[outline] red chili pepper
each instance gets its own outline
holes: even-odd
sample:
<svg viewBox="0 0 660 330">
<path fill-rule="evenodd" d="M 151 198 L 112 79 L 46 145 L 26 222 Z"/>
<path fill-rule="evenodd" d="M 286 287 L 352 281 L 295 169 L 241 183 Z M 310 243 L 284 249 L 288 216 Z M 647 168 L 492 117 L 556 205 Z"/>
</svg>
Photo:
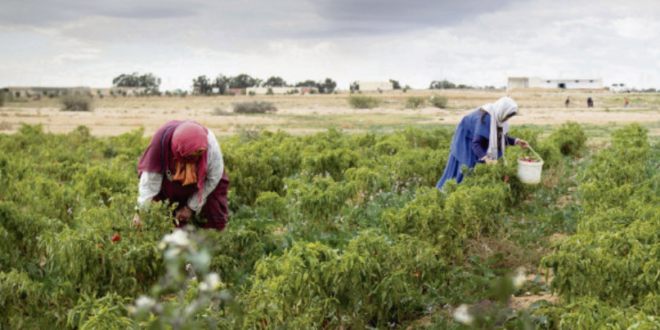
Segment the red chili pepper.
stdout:
<svg viewBox="0 0 660 330">
<path fill-rule="evenodd" d="M 104 245 L 100 243 L 96 245 L 98 246 L 97 247 L 101 248 L 101 247 Z"/>
<path fill-rule="evenodd" d="M 505 182 L 509 182 L 509 177 L 507 174 L 504 179 Z"/>
<path fill-rule="evenodd" d="M 570 150 L 570 145 L 567 145 L 566 148 L 568 150 Z"/>
<path fill-rule="evenodd" d="M 462 228 L 465 228 L 466 227 L 465 223 L 462 223 Z"/>
<path fill-rule="evenodd" d="M 120 240 L 121 236 L 119 234 L 115 234 L 112 238 L 112 242 L 115 242 Z"/>
</svg>

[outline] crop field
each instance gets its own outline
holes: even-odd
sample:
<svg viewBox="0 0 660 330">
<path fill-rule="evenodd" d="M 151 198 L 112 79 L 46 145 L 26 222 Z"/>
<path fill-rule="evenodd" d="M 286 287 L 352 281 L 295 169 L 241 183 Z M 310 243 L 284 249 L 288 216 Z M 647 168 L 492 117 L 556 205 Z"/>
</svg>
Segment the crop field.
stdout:
<svg viewBox="0 0 660 330">
<path fill-rule="evenodd" d="M 512 121 L 511 136 L 526 139 L 544 160 L 543 181 L 537 185 L 522 184 L 517 175 L 517 160 L 529 153 L 512 147 L 497 165 L 478 165 L 459 186 L 451 182 L 444 191 L 434 188 L 448 159 L 455 123 L 466 111 L 498 96 L 487 92 L 482 98 L 450 96 L 449 109 L 398 109 L 407 96 L 390 96 L 392 102 L 379 110 L 347 110 L 344 98 L 333 95 L 316 110 L 310 103 L 280 107 L 278 114 L 249 117 L 218 135 L 231 185 L 229 194 L 230 220 L 225 231 L 175 230 L 169 207 L 155 202 L 142 216 L 144 229 L 131 228 L 138 188 L 137 163 L 149 141 L 151 132 L 165 121 L 187 114 L 221 133 L 224 120 L 237 120 L 237 116 L 212 116 L 213 107 L 225 99 L 197 98 L 202 104 L 183 110 L 175 106 L 148 110 L 108 102 L 91 113 L 63 113 L 45 100 L 5 104 L 0 119 L 10 126 L 0 138 L 0 329 L 625 329 L 660 329 L 660 171 L 660 150 L 652 133 L 660 128 L 657 95 L 639 96 L 644 105 L 631 109 L 615 109 L 619 95 L 602 96 L 612 108 L 561 110 L 563 95 L 520 96 L 524 114 Z M 49 129 L 54 121 L 68 119 L 73 128 Z M 537 120 L 555 108 L 562 114 L 547 122 Z M 107 125 L 112 116 L 118 117 L 117 126 Z M 162 102 L 136 98 L 125 102 Z M 282 97 L 282 103 L 305 100 Z M 158 116 L 158 124 L 145 124 Z"/>
</svg>

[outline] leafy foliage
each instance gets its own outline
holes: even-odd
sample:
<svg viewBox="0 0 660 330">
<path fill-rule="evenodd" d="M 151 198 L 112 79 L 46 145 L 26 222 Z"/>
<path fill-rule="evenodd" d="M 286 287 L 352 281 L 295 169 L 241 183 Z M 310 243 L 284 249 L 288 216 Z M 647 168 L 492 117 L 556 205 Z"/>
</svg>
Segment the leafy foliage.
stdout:
<svg viewBox="0 0 660 330">
<path fill-rule="evenodd" d="M 85 95 L 71 94 L 70 95 L 66 95 L 61 98 L 62 107 L 61 110 L 64 111 L 93 111 L 93 99 L 89 96 Z"/>
<path fill-rule="evenodd" d="M 273 103 L 260 101 L 255 101 L 251 102 L 245 102 L 235 103 L 233 106 L 234 113 L 247 114 L 259 114 L 272 113 L 277 112 L 277 107 Z"/>
<path fill-rule="evenodd" d="M 356 96 L 350 96 L 348 100 L 349 106 L 356 109 L 370 109 L 376 107 L 380 104 L 380 100 L 376 98 L 368 96 L 354 95 Z"/>
<path fill-rule="evenodd" d="M 477 166 L 460 185 L 449 183 L 444 191 L 432 188 L 443 172 L 453 135 L 450 130 L 410 128 L 386 134 L 369 133 L 350 135 L 336 129 L 305 136 L 266 131 L 232 136 L 221 142 L 230 185 L 231 222 L 224 232 L 188 232 L 185 248 L 172 243 L 172 221 L 169 206 L 156 202 L 142 215 L 145 231 L 130 228 L 137 191 L 136 163 L 148 142 L 141 130 L 111 138 L 96 138 L 83 126 L 66 135 L 47 134 L 40 126 L 24 126 L 14 135 L 0 135 L 0 294 L 0 327 L 15 329 L 42 328 L 210 328 L 233 329 L 272 328 L 373 328 L 402 327 L 430 310 L 438 310 L 440 306 L 474 303 L 491 297 L 492 281 L 504 272 L 491 268 L 494 260 L 483 260 L 468 254 L 469 243 L 501 232 L 522 202 L 537 194 L 550 200 L 538 190 L 517 181 L 515 165 Z M 652 168 L 642 166 L 609 178 L 623 187 L 628 182 L 637 186 L 640 202 L 604 201 L 620 207 L 621 211 L 597 215 L 612 228 L 623 227 L 635 217 L 654 219 L 653 211 L 639 209 L 633 216 L 620 216 L 644 203 L 655 201 L 656 181 L 646 181 Z M 626 155 L 642 162 L 649 160 L 640 154 L 650 146 L 630 135 L 645 139 L 645 131 L 634 129 L 615 135 L 616 144 L 632 150 Z M 539 141 L 537 131 L 518 131 L 543 154 L 557 156 L 550 166 L 566 161 L 551 141 Z M 627 294 L 637 300 L 647 299 L 631 292 L 637 289 L 653 290 L 649 276 L 644 281 L 625 282 L 623 278 L 613 278 L 633 288 Z M 580 191 L 586 211 L 592 210 L 601 197 L 591 197 L 586 185 Z M 634 227 L 640 241 L 653 239 L 653 227 Z M 607 186 L 596 174 L 583 174 L 580 181 Z M 635 256 L 648 259 L 652 270 L 652 250 L 640 250 Z M 553 217 L 539 215 L 539 224 L 549 226 Z M 596 291 L 599 284 L 584 284 L 583 291 Z M 580 231 L 599 226 L 596 221 L 580 226 Z M 607 164 L 595 158 L 593 172 Z M 546 261 L 567 268 L 559 258 Z M 225 292 L 206 290 L 214 283 Z M 517 150 L 511 148 L 506 157 L 516 157 Z M 649 298 L 646 308 L 652 309 L 656 301 Z"/>
</svg>

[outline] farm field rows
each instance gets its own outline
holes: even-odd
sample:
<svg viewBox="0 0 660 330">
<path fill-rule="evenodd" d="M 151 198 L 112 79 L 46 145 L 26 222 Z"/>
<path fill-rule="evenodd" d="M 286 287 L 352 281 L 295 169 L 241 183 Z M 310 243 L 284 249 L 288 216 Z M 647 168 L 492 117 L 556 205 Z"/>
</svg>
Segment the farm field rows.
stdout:
<svg viewBox="0 0 660 330">
<path fill-rule="evenodd" d="M 658 149 L 649 143 L 646 129 L 636 124 L 610 131 L 607 145 L 589 149 L 583 127 L 569 122 L 548 133 L 536 128 L 516 128 L 510 135 L 527 139 L 545 160 L 545 179 L 539 186 L 524 185 L 516 177 L 516 160 L 525 152 L 513 147 L 506 152 L 509 165 L 477 166 L 461 185 L 450 184 L 444 192 L 434 188 L 447 160 L 453 131 L 442 128 L 408 128 L 390 132 L 349 134 L 336 128 L 309 135 L 292 135 L 286 132 L 246 131 L 222 139 L 221 144 L 231 185 L 229 200 L 231 215 L 226 231 L 172 232 L 172 220 L 166 207 L 156 203 L 143 216 L 145 230 L 130 228 L 137 191 L 136 162 L 148 143 L 143 129 L 111 137 L 94 137 L 84 125 L 67 134 L 45 133 L 42 125 L 21 126 L 15 134 L 0 136 L 0 300 L 0 328 L 5 329 L 148 329 L 169 326 L 182 329 L 380 329 L 384 328 L 465 329 L 471 328 L 550 329 L 657 327 L 658 263 Z M 511 277 L 521 270 L 527 279 L 514 288 Z M 465 303 L 468 318 L 455 317 L 458 308 Z"/>
</svg>

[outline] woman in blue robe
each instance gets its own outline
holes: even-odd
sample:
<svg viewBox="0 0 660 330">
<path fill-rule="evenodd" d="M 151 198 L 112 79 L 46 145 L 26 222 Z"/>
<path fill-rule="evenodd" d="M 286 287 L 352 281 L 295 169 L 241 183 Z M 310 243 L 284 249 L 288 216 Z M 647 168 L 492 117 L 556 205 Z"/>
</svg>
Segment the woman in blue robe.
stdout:
<svg viewBox="0 0 660 330">
<path fill-rule="evenodd" d="M 508 136 L 508 119 L 516 115 L 518 111 L 518 107 L 514 100 L 508 97 L 503 97 L 494 103 L 484 105 L 464 117 L 459 124 L 454 135 L 450 151 L 450 156 L 443 175 L 435 187 L 441 189 L 447 180 L 456 179 L 457 184 L 462 182 L 464 176 L 461 170 L 463 166 L 471 169 L 478 163 L 496 164 L 498 159 L 503 156 L 505 145 L 518 145 L 523 148 L 528 147 L 528 143 L 521 139 L 516 139 Z"/>
</svg>

